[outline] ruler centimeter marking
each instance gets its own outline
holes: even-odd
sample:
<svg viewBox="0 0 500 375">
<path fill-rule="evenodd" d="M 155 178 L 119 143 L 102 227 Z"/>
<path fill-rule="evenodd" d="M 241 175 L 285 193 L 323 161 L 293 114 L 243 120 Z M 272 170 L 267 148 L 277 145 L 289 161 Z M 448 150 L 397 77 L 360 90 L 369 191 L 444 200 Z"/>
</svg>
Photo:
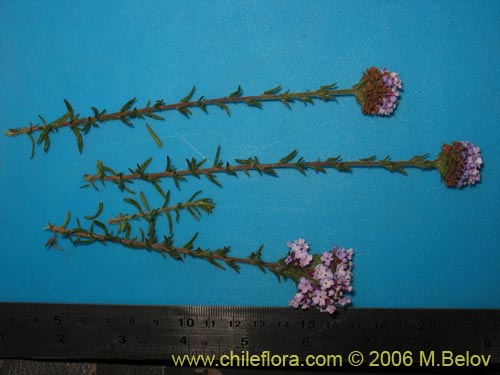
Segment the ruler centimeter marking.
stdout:
<svg viewBox="0 0 500 375">
<path fill-rule="evenodd" d="M 106 305 L 20 303 L 0 303 L 0 358 L 135 360 L 169 360 L 172 354 L 208 354 L 220 356 L 232 352 L 239 354 L 243 351 L 259 354 L 265 350 L 275 354 L 296 354 L 303 358 L 309 354 L 335 354 L 346 355 L 355 349 L 368 356 L 371 351 L 412 351 L 415 356 L 420 352 L 449 351 L 459 354 L 491 355 L 491 363 L 500 364 L 500 310 L 470 309 L 404 309 L 348 308 L 333 317 L 317 311 L 304 311 L 287 308 L 254 307 Z"/>
</svg>

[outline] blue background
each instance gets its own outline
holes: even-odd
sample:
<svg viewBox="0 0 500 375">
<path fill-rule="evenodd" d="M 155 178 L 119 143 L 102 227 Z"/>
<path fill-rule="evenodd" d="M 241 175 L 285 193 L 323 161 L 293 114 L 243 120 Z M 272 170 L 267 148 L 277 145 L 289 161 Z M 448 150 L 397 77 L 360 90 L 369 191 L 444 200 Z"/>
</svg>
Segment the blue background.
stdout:
<svg viewBox="0 0 500 375">
<path fill-rule="evenodd" d="M 29 160 L 29 138 L 0 136 L 0 300 L 103 303 L 259 305 L 286 306 L 296 288 L 292 282 L 277 284 L 275 277 L 248 266 L 238 275 L 231 270 L 221 271 L 201 260 L 187 259 L 183 264 L 149 253 L 110 245 L 74 246 L 61 239 L 64 251 L 43 248 L 50 235 L 42 230 L 48 221 L 61 224 L 68 208 L 74 217 L 94 214 L 99 201 L 106 202 L 102 219 L 131 209 L 122 199 L 128 195 L 109 185 L 100 191 L 81 189 L 83 173 L 94 173 L 97 159 L 121 171 L 153 156 L 151 170 L 164 168 L 166 154 L 180 167 L 191 156 L 212 160 L 218 143 L 225 161 L 257 155 L 261 161 L 274 162 L 295 148 L 308 160 L 341 154 L 345 161 L 375 155 L 403 159 L 428 152 L 434 159 L 443 143 L 467 139 L 481 147 L 484 158 L 483 181 L 477 187 L 460 190 L 446 189 L 436 171 L 409 170 L 407 177 L 382 170 L 356 170 L 351 174 L 332 171 L 326 175 L 302 175 L 293 170 L 281 172 L 279 178 L 219 176 L 224 188 L 191 178 L 177 190 L 171 181 L 162 181 L 163 188 L 172 190 L 173 202 L 181 201 L 200 189 L 218 203 L 214 214 L 197 222 L 184 214 L 175 230 L 177 244 L 183 244 L 195 232 L 199 232 L 198 246 L 213 248 L 231 244 L 235 256 L 246 256 L 264 243 L 264 258 L 275 261 L 287 253 L 286 240 L 306 238 L 317 253 L 336 245 L 355 248 L 354 307 L 500 307 L 500 154 L 498 144 L 500 133 L 500 1 L 268 1 L 0 1 L 0 115 L 2 131 L 37 121 L 38 113 L 51 120 L 65 112 L 63 97 L 83 116 L 91 115 L 90 106 L 116 111 L 131 97 L 137 97 L 139 107 L 149 99 L 176 103 L 196 84 L 196 97 L 224 97 L 241 85 L 248 96 L 279 85 L 296 92 L 335 82 L 342 88 L 351 87 L 371 64 L 398 72 L 404 81 L 404 94 L 395 115 L 390 118 L 366 118 L 352 97 L 340 97 L 338 103 L 294 104 L 290 111 L 279 103 L 266 103 L 262 110 L 241 105 L 232 106 L 232 117 L 212 106 L 208 115 L 196 109 L 190 120 L 175 112 L 165 113 L 166 122 L 149 121 L 165 145 L 159 150 L 139 119 L 132 130 L 116 121 L 86 135 L 83 155 L 77 153 L 74 135 L 67 129 L 52 137 L 52 147 L 47 155 L 38 147 L 35 159 Z M 136 191 L 144 190 L 153 206 L 162 204 L 160 196 L 146 183 L 135 183 Z"/>
</svg>

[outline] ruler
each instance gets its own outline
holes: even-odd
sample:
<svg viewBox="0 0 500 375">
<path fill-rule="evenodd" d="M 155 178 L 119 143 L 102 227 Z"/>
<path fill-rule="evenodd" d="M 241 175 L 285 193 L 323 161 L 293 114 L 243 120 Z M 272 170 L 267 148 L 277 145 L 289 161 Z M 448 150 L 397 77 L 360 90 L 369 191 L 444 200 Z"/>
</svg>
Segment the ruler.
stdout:
<svg viewBox="0 0 500 375">
<path fill-rule="evenodd" d="M 466 309 L 399 309 L 347 308 L 333 317 L 317 311 L 304 311 L 288 308 L 205 306 L 162 306 L 15 303 L 0 303 L 0 358 L 64 359 L 73 360 L 151 360 L 170 361 L 173 354 L 200 354 L 220 356 L 232 352 L 243 357 L 247 353 L 260 355 L 266 351 L 273 355 L 294 354 L 302 359 L 311 354 L 348 356 L 353 350 L 362 353 L 365 364 L 409 353 L 413 361 L 430 360 L 430 353 L 451 352 L 455 355 L 490 356 L 490 365 L 500 364 L 500 310 Z"/>
</svg>

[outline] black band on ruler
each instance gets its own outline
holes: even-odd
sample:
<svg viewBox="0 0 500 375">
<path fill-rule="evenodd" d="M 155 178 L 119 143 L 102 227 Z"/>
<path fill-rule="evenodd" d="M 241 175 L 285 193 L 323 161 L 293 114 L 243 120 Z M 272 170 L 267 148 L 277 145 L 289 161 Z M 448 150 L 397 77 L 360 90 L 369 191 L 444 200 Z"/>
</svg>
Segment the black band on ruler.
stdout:
<svg viewBox="0 0 500 375">
<path fill-rule="evenodd" d="M 273 355 L 291 354 L 300 356 L 302 361 L 309 354 L 337 354 L 346 357 L 354 350 L 364 354 L 364 364 L 377 360 L 374 353 L 410 352 L 413 361 L 429 360 L 431 351 L 437 354 L 434 360 L 440 361 L 439 353 L 444 351 L 459 355 L 490 356 L 490 365 L 500 364 L 500 310 L 470 309 L 404 309 L 348 308 L 333 316 L 315 311 L 304 311 L 287 308 L 253 307 L 107 305 L 20 303 L 0 303 L 0 358 L 66 359 L 75 360 L 152 360 L 169 361 L 174 354 L 204 354 L 220 356 L 232 352 L 241 355 L 247 353 L 260 355 L 266 351 Z"/>
</svg>

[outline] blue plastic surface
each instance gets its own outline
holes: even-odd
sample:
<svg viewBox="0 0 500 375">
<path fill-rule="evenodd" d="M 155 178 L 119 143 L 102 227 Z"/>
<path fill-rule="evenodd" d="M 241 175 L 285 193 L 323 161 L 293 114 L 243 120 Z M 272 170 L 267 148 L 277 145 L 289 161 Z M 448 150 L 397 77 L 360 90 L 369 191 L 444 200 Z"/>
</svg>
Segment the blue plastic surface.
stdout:
<svg viewBox="0 0 500 375">
<path fill-rule="evenodd" d="M 500 63 L 500 1 L 378 1 L 124 1 L 1 1 L 0 6 L 0 115 L 2 131 L 38 121 L 38 113 L 51 121 L 65 112 L 63 98 L 67 98 L 81 116 L 91 115 L 90 106 L 115 111 L 134 96 L 142 106 L 150 99 L 176 103 L 196 84 L 195 97 L 224 97 L 241 85 L 246 95 L 258 94 L 279 84 L 294 92 L 336 82 L 340 88 L 352 87 L 371 64 L 399 72 L 405 88 L 396 114 L 390 118 L 366 118 L 352 97 L 339 97 L 338 103 L 294 104 L 290 111 L 279 103 L 266 103 L 261 110 L 243 105 L 232 106 L 231 118 L 218 108 L 210 107 L 207 114 L 195 109 L 190 120 L 175 112 L 165 113 L 166 122 L 149 121 L 165 145 L 157 148 L 140 119 L 131 129 L 116 121 L 86 135 L 83 154 L 78 154 L 74 135 L 67 128 L 54 136 L 48 155 L 39 148 L 31 161 L 29 138 L 0 136 L 0 301 L 71 302 L 145 304 L 287 305 L 295 290 L 293 282 L 277 283 L 274 276 L 245 265 L 239 275 L 230 270 L 222 271 L 201 260 L 187 259 L 181 264 L 148 252 L 98 245 L 75 247 L 61 239 L 64 251 L 43 248 L 50 235 L 42 230 L 48 221 L 61 224 L 68 209 L 74 218 L 95 213 L 99 201 L 105 202 L 103 218 L 131 209 L 122 199 L 127 196 L 110 184 L 98 192 L 91 189 L 80 190 L 84 173 L 95 173 L 97 159 L 121 171 L 154 156 L 150 169 L 164 169 L 166 154 L 180 167 L 191 156 L 212 160 L 220 143 L 224 160 L 257 156 L 264 162 L 277 160 L 296 148 L 307 160 L 341 155 L 345 161 L 374 155 L 402 159 L 428 152 L 434 159 L 443 143 L 467 139 L 481 147 L 484 157 L 483 180 L 476 188 L 446 189 L 436 171 L 409 170 L 408 177 L 381 170 L 356 170 L 352 173 L 302 174 L 290 169 L 275 177 L 220 176 L 223 189 L 192 177 L 177 190 L 171 181 L 161 182 L 164 189 L 171 189 L 173 202 L 184 200 L 197 190 L 217 201 L 215 212 L 198 222 L 184 215 L 175 229 L 177 243 L 182 244 L 199 231 L 198 245 L 213 248 L 230 244 L 236 256 L 246 256 L 264 243 L 263 257 L 273 261 L 286 255 L 286 241 L 305 237 L 317 253 L 336 245 L 355 248 L 354 307 L 459 307 L 500 308 L 500 147 Z M 145 190 L 153 206 L 162 204 L 159 195 L 146 183 L 135 183 L 136 191 Z"/>
</svg>

